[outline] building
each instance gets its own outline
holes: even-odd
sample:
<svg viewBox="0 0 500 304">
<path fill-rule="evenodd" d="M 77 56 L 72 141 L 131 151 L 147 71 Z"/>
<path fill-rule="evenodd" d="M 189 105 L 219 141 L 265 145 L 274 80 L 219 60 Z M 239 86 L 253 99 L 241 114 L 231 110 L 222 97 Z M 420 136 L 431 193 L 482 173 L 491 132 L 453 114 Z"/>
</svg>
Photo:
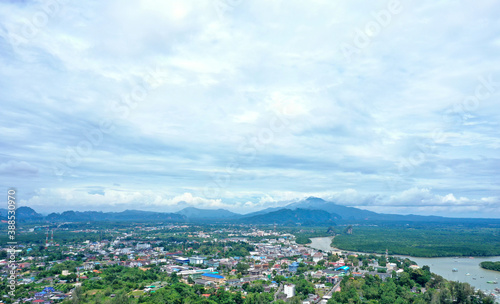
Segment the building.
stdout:
<svg viewBox="0 0 500 304">
<path fill-rule="evenodd" d="M 351 269 L 347 266 L 343 266 L 336 268 L 335 271 L 347 272 Z"/>
<path fill-rule="evenodd" d="M 183 264 L 188 264 L 190 260 L 189 258 L 180 257 L 176 257 L 178 258 L 175 258 L 175 262 Z"/>
<path fill-rule="evenodd" d="M 194 256 L 192 257 L 190 257 L 189 260 L 190 264 L 204 264 L 205 259 L 204 257 Z"/>
<path fill-rule="evenodd" d="M 298 262 L 293 262 L 293 263 L 289 265 L 289 271 L 292 272 L 296 272 L 298 270 L 299 264 Z"/>
<path fill-rule="evenodd" d="M 313 262 L 317 263 L 322 260 L 324 259 L 322 258 L 324 258 L 322 253 L 320 252 L 318 252 L 314 254 L 313 257 Z"/>
<path fill-rule="evenodd" d="M 225 277 L 220 275 L 209 273 L 204 273 L 201 278 L 204 280 L 218 283 L 222 283 L 225 282 Z"/>
<path fill-rule="evenodd" d="M 83 268 L 85 270 L 93 270 L 95 267 L 94 262 L 85 262 Z"/>
<path fill-rule="evenodd" d="M 294 297 L 295 295 L 295 285 L 291 284 L 288 284 L 284 286 L 284 293 L 287 297 L 288 298 Z"/>
<path fill-rule="evenodd" d="M 212 267 L 216 268 L 219 267 L 219 261 L 215 260 L 211 259 L 213 260 L 206 260 L 204 261 L 205 265 L 209 266 L 207 267 Z"/>
<path fill-rule="evenodd" d="M 139 243 L 136 245 L 136 249 L 139 250 L 143 250 L 150 249 L 151 247 L 151 245 L 146 243 Z"/>
</svg>

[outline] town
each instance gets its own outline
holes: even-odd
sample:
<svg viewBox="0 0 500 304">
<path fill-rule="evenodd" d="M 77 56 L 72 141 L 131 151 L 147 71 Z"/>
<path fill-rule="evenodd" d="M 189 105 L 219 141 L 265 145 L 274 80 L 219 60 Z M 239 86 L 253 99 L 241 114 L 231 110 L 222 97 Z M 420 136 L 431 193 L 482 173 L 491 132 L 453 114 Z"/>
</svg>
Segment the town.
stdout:
<svg viewBox="0 0 500 304">
<path fill-rule="evenodd" d="M 431 274 L 428 266 L 420 267 L 410 260 L 386 255 L 368 255 L 336 250 L 319 250 L 303 244 L 300 240 L 319 233 L 327 233 L 319 228 L 289 229 L 270 226 L 255 227 L 248 225 L 140 224 L 102 224 L 100 228 L 96 223 L 79 230 L 75 224 L 64 224 L 24 227 L 19 229 L 19 242 L 14 251 L 5 246 L 0 252 L 1 303 L 225 303 L 345 303 L 342 298 L 363 300 L 356 293 L 355 284 L 400 285 L 408 299 L 422 299 L 426 296 L 435 298 L 443 289 L 444 280 Z M 10 255 L 16 256 L 15 291 L 9 292 L 8 281 L 12 279 L 9 264 Z M 479 294 L 483 302 L 488 304 L 486 296 Z"/>
</svg>

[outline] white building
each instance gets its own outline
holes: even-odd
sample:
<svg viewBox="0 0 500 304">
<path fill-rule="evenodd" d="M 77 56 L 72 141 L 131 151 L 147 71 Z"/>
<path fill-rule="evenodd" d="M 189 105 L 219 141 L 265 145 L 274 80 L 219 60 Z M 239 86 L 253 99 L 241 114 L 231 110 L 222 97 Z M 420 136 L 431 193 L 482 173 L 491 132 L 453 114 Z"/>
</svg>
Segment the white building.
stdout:
<svg viewBox="0 0 500 304">
<path fill-rule="evenodd" d="M 288 298 L 294 297 L 295 295 L 295 285 L 291 284 L 284 286 L 284 293 L 287 297 Z"/>
<path fill-rule="evenodd" d="M 136 249 L 139 250 L 145 250 L 151 248 L 151 245 L 146 243 L 139 243 L 136 245 Z"/>
<path fill-rule="evenodd" d="M 204 257 L 194 256 L 189 258 L 189 262 L 192 264 L 203 264 L 205 259 Z"/>
<path fill-rule="evenodd" d="M 318 252 L 314 254 L 313 257 L 313 262 L 317 263 L 322 260 L 324 259 L 323 254 L 320 252 Z"/>
</svg>

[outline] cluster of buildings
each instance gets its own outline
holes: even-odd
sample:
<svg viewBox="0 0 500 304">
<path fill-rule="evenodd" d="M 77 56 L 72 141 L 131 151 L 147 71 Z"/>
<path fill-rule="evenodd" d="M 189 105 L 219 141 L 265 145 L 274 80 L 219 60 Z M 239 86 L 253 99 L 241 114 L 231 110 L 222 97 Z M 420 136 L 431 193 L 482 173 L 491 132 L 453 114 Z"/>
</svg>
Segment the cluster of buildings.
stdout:
<svg viewBox="0 0 500 304">
<path fill-rule="evenodd" d="M 163 242 L 156 240 L 140 239 L 140 241 L 130 233 L 124 233 L 111 241 L 105 240 L 92 242 L 88 241 L 77 244 L 70 244 L 57 248 L 65 256 L 76 257 L 52 261 L 47 261 L 47 257 L 31 256 L 26 248 L 18 248 L 19 255 L 17 285 L 34 283 L 47 284 L 47 288 L 27 299 L 34 303 L 47 303 L 67 297 L 70 293 L 63 293 L 53 288 L 58 283 L 64 283 L 71 272 L 66 270 L 59 276 L 46 277 L 40 280 L 35 279 L 37 271 L 50 269 L 55 265 L 68 260 L 76 260 L 77 256 L 82 262 L 74 274 L 77 282 L 67 282 L 77 285 L 88 278 L 86 274 L 92 272 L 92 280 L 99 277 L 101 266 L 121 265 L 127 267 L 136 267 L 145 271 L 158 264 L 161 271 L 169 275 L 176 274 L 188 283 L 229 288 L 241 288 L 244 284 L 259 280 L 268 282 L 263 286 L 265 291 L 274 290 L 286 299 L 295 296 L 296 291 L 294 284 L 281 285 L 271 280 L 275 275 L 293 276 L 301 266 L 308 269 L 305 274 L 315 279 L 324 278 L 324 282 L 314 287 L 327 289 L 324 283 L 331 283 L 335 285 L 329 292 L 333 292 L 340 281 L 348 272 L 356 276 L 362 276 L 368 274 L 378 274 L 383 280 L 391 275 L 387 273 L 377 273 L 365 271 L 354 271 L 353 265 L 341 258 L 334 262 L 328 261 L 328 255 L 318 250 L 295 243 L 293 235 L 255 230 L 247 233 L 232 233 L 217 242 L 242 242 L 252 245 L 253 249 L 247 256 L 222 258 L 216 255 L 203 256 L 190 249 L 169 252 L 159 245 Z M 8 274 L 5 260 L 0 260 L 0 278 L 5 279 Z M 305 303 L 321 303 L 329 298 L 320 299 L 312 294 Z M 254 236 L 262 237 L 269 236 L 273 237 L 253 243 L 247 239 Z M 204 232 L 192 233 L 197 238 L 210 238 L 211 234 Z M 244 276 L 238 275 L 240 262 L 246 266 Z M 144 292 L 154 291 L 161 285 L 157 284 L 145 288 Z M 388 264 L 387 270 L 395 270 L 396 265 Z M 323 267 L 314 267 L 320 263 Z"/>
</svg>

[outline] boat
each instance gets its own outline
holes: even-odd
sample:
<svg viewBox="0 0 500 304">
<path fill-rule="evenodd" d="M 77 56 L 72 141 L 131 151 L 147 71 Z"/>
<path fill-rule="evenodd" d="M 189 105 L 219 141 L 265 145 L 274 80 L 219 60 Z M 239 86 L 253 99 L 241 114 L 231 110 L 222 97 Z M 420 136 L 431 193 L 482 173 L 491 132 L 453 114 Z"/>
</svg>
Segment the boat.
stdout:
<svg viewBox="0 0 500 304">
<path fill-rule="evenodd" d="M 485 283 L 492 284 L 498 284 L 498 282 L 496 281 L 488 281 Z"/>
<path fill-rule="evenodd" d="M 470 276 L 470 273 L 466 273 L 466 276 Z"/>
<path fill-rule="evenodd" d="M 458 272 L 458 269 L 457 268 L 453 268 L 452 271 L 453 272 Z"/>
</svg>

